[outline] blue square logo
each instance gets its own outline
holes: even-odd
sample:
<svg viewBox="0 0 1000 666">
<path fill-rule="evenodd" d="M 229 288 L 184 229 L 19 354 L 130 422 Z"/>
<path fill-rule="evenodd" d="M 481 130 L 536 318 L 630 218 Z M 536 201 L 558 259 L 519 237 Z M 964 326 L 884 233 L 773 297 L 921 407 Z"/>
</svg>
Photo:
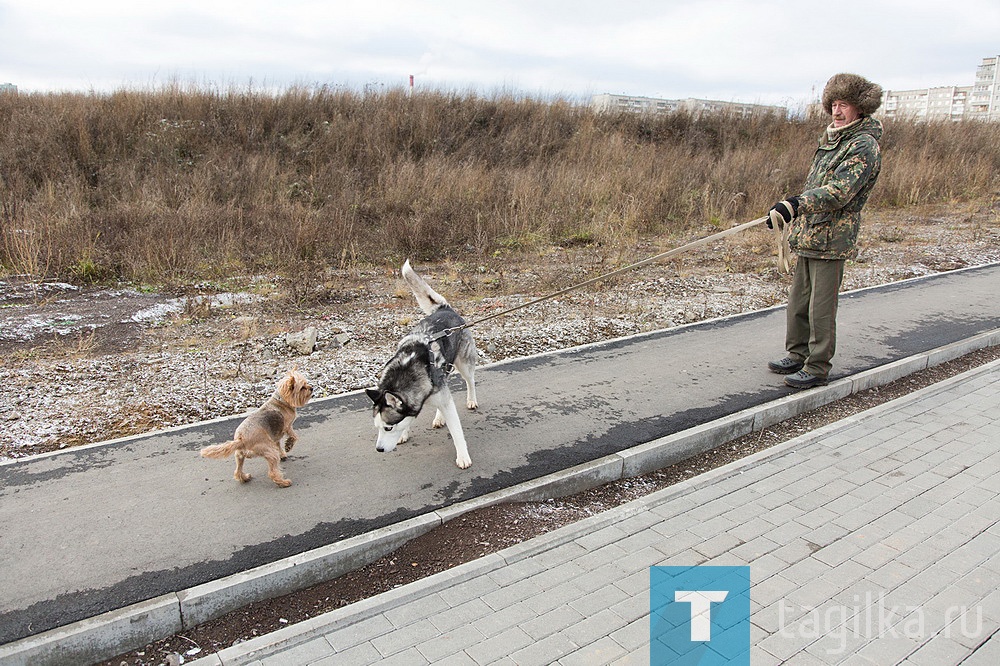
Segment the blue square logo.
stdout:
<svg viewBox="0 0 1000 666">
<path fill-rule="evenodd" d="M 717 666 L 721 665 L 750 666 L 750 566 L 701 566 L 679 567 L 656 566 L 650 568 L 650 666 Z"/>
</svg>

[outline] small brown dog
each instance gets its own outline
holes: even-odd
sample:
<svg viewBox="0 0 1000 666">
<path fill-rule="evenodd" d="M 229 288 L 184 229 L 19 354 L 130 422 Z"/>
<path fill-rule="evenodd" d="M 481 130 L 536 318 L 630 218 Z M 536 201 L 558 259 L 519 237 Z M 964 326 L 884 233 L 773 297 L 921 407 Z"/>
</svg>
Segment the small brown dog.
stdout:
<svg viewBox="0 0 1000 666">
<path fill-rule="evenodd" d="M 252 475 L 243 473 L 243 463 L 246 458 L 262 457 L 267 461 L 269 478 L 280 487 L 291 486 L 291 481 L 283 477 L 280 467 L 280 461 L 285 460 L 297 440 L 297 435 L 291 426 L 296 416 L 296 409 L 303 406 L 310 400 L 313 390 L 304 375 L 294 369 L 277 384 L 276 391 L 261 407 L 251 414 L 237 427 L 233 440 L 223 444 L 209 446 L 201 449 L 200 455 L 209 458 L 225 458 L 235 454 L 237 464 L 234 476 L 239 482 L 248 482 Z M 282 438 L 286 443 L 282 449 Z"/>
</svg>

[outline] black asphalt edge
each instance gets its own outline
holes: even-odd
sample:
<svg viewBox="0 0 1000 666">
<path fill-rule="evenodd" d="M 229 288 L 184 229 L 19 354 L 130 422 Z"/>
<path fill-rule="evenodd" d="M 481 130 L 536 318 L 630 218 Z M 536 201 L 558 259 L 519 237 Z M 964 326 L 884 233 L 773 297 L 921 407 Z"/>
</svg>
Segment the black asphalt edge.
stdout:
<svg viewBox="0 0 1000 666">
<path fill-rule="evenodd" d="M 404 543 L 460 515 L 501 502 L 538 500 L 568 495 L 670 465 L 742 436 L 866 389 L 886 384 L 910 374 L 978 350 L 1000 344 L 1000 328 L 887 364 L 767 403 L 594 461 L 422 515 L 378 530 L 185 590 L 168 594 L 0 646 L 0 666 L 39 666 L 97 662 L 172 635 L 253 602 L 281 596 L 336 577 L 378 559 Z M 486 558 L 476 567 L 505 565 L 504 557 Z M 455 582 L 453 577 L 437 574 L 434 581 Z"/>
</svg>

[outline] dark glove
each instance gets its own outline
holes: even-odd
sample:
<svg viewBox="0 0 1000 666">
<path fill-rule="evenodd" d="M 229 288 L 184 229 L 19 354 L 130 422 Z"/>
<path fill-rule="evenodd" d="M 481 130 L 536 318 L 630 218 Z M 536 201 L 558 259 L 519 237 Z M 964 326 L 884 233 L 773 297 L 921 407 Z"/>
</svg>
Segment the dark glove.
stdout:
<svg viewBox="0 0 1000 666">
<path fill-rule="evenodd" d="M 784 225 L 789 223 L 797 216 L 800 200 L 798 196 L 793 196 L 775 204 L 769 211 L 766 223 L 768 227 L 773 229 L 775 224 L 779 229 L 783 229 Z"/>
</svg>

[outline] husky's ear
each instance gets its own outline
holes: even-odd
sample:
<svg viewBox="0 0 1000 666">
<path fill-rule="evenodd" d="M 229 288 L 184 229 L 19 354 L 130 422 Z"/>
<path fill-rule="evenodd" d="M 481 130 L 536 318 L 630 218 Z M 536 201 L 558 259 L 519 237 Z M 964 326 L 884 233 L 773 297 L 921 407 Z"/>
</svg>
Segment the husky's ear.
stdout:
<svg viewBox="0 0 1000 666">
<path fill-rule="evenodd" d="M 386 405 L 395 410 L 399 411 L 403 411 L 405 404 L 401 398 L 390 392 L 385 392 L 384 395 Z"/>
<path fill-rule="evenodd" d="M 381 392 L 376 388 L 367 388 L 366 391 L 367 396 L 371 399 L 374 404 L 378 404 L 382 396 Z"/>
</svg>

